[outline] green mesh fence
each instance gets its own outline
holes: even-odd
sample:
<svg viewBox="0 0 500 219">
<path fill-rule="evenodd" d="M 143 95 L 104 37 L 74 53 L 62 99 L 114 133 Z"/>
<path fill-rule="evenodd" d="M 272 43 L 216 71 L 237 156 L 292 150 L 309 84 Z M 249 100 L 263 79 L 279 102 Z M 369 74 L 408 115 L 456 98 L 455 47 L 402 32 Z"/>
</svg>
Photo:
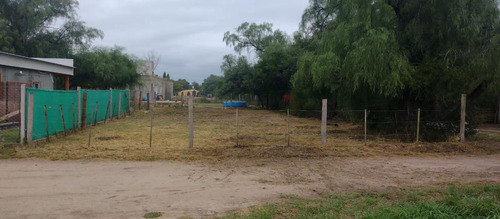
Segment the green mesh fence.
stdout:
<svg viewBox="0 0 500 219">
<path fill-rule="evenodd" d="M 33 110 L 33 140 L 47 137 L 47 125 L 49 136 L 66 131 L 72 130 L 77 127 L 78 119 L 78 91 L 71 91 L 48 90 L 27 88 L 26 95 L 26 115 L 28 114 L 29 102 L 29 94 L 33 93 L 34 97 Z M 83 115 L 83 96 L 87 92 L 86 121 L 87 125 L 93 122 L 100 122 L 109 119 L 109 112 L 112 111 L 114 117 L 118 116 L 118 105 L 120 93 L 121 93 L 121 99 L 120 114 L 129 113 L 128 101 L 129 95 L 129 90 L 112 90 L 112 103 L 110 104 L 110 90 L 81 90 L 81 105 L 82 109 L 80 109 Z M 47 112 L 47 116 L 45 116 L 45 108 Z M 61 107 L 63 113 L 61 117 Z M 64 126 L 63 124 L 64 117 Z"/>
</svg>

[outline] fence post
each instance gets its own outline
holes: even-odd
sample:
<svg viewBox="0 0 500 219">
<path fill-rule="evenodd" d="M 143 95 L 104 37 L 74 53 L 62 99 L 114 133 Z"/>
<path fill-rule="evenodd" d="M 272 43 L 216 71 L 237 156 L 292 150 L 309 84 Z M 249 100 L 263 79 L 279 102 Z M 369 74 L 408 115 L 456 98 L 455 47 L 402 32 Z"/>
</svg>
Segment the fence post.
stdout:
<svg viewBox="0 0 500 219">
<path fill-rule="evenodd" d="M 142 98 L 142 91 L 140 91 L 139 96 L 138 110 L 141 110 Z"/>
<path fill-rule="evenodd" d="M 460 120 L 461 118 L 460 125 L 460 132 L 459 136 L 460 138 L 460 142 L 465 142 L 465 128 L 466 110 L 466 94 L 462 94 L 461 97 L 461 113 Z"/>
<path fill-rule="evenodd" d="M 81 111 L 81 87 L 78 86 L 77 89 L 77 113 L 78 111 L 77 116 L 77 127 L 81 127 L 81 120 L 82 116 Z"/>
<path fill-rule="evenodd" d="M 235 123 L 236 127 L 236 145 L 238 148 L 239 144 L 239 108 L 236 108 L 236 119 Z"/>
<path fill-rule="evenodd" d="M 112 100 L 113 93 L 112 90 L 114 89 L 110 88 L 110 94 L 109 103 L 109 107 L 110 111 L 109 112 L 109 117 L 107 118 L 111 119 L 112 118 L 112 114 L 111 107 L 113 103 Z"/>
<path fill-rule="evenodd" d="M 418 108 L 417 117 L 417 124 L 416 137 L 416 141 L 418 144 L 419 140 L 419 136 L 420 124 L 420 120 L 421 110 L 422 109 Z"/>
<path fill-rule="evenodd" d="M 87 106 L 87 92 L 84 92 L 83 97 L 83 102 L 82 113 L 82 117 L 81 117 L 82 119 L 81 126 L 78 126 L 82 128 L 86 127 L 86 122 Z"/>
<path fill-rule="evenodd" d="M 64 135 L 67 136 L 65 125 L 64 116 L 62 105 L 60 105 L 60 110 L 62 122 L 63 132 L 64 130 Z"/>
<path fill-rule="evenodd" d="M 28 110 L 27 129 L 27 139 L 28 145 L 32 146 L 33 134 L 33 121 L 34 95 L 31 91 L 29 94 L 28 105 Z"/>
<path fill-rule="evenodd" d="M 119 120 L 121 113 L 120 115 L 121 105 L 122 96 L 121 93 L 122 95 L 121 91 L 119 94 L 118 105 L 118 113 L 117 117 Z"/>
<path fill-rule="evenodd" d="M 364 143 L 366 147 L 367 144 L 367 109 L 365 109 L 364 112 Z"/>
<path fill-rule="evenodd" d="M 20 138 L 20 142 L 19 142 L 21 145 L 24 144 L 25 135 L 26 119 L 26 85 L 24 84 L 21 85 L 20 96 L 20 135 L 19 133 Z"/>
<path fill-rule="evenodd" d="M 97 117 L 98 113 L 97 115 L 98 110 L 97 112 L 98 108 L 98 102 L 96 102 L 96 104 L 94 116 L 94 126 L 98 125 L 97 124 Z"/>
<path fill-rule="evenodd" d="M 91 116 L 90 121 L 91 121 L 89 125 L 89 132 L 88 143 L 88 147 L 90 147 L 91 141 L 91 135 L 92 121 L 94 113 L 95 112 L 91 111 Z"/>
<path fill-rule="evenodd" d="M 50 135 L 48 123 L 47 108 L 45 104 L 44 106 L 44 110 L 45 120 L 46 130 L 46 134 L 47 136 L 46 135 L 47 142 L 50 142 Z"/>
<path fill-rule="evenodd" d="M 151 112 L 151 116 L 150 129 L 150 149 L 152 146 L 152 139 L 153 123 L 154 111 L 152 108 Z"/>
<path fill-rule="evenodd" d="M 189 123 L 189 147 L 193 147 L 194 143 L 194 139 L 193 122 L 194 122 L 193 115 L 193 95 L 191 95 L 188 100 L 188 109 L 189 117 L 188 115 Z"/>
<path fill-rule="evenodd" d="M 322 117 L 321 134 L 321 138 L 322 146 L 326 146 L 326 132 L 327 126 L 326 128 L 327 122 L 327 99 L 323 99 L 322 102 Z"/>
<path fill-rule="evenodd" d="M 147 93 L 147 110 L 150 110 L 150 93 Z"/>
</svg>

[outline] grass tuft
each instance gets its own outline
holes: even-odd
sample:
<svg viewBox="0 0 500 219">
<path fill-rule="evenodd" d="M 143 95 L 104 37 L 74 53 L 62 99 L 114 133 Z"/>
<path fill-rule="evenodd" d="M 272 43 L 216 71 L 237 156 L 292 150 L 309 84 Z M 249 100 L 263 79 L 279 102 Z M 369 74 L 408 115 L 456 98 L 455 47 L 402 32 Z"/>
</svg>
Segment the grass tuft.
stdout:
<svg viewBox="0 0 500 219">
<path fill-rule="evenodd" d="M 147 213 L 146 213 L 143 217 L 147 219 L 150 218 L 157 218 L 162 216 L 164 214 L 161 212 L 149 212 Z"/>
<path fill-rule="evenodd" d="M 489 184 L 479 183 L 466 186 L 460 186 L 452 185 L 442 189 L 407 189 L 396 192 L 388 193 L 362 193 L 338 195 L 333 195 L 318 199 L 305 199 L 291 195 L 282 195 L 283 202 L 278 203 L 268 204 L 258 207 L 252 207 L 249 211 L 245 211 L 221 217 L 222 218 L 370 218 L 483 218 L 500 218 L 500 184 Z"/>
</svg>

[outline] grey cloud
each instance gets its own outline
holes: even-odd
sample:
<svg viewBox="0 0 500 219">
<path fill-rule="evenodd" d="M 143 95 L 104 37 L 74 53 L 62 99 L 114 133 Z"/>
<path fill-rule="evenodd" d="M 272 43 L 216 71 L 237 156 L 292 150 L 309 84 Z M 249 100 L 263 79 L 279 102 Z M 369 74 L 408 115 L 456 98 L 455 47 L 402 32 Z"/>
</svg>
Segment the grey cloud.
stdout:
<svg viewBox="0 0 500 219">
<path fill-rule="evenodd" d="M 161 62 L 156 72 L 160 75 L 167 71 L 173 79 L 184 78 L 191 82 L 196 81 L 200 83 L 211 74 L 221 74 L 220 67 L 223 55 L 234 52 L 222 40 L 224 32 L 233 30 L 244 21 L 260 23 L 265 22 L 273 23 L 274 28 L 283 30 L 290 35 L 297 30 L 303 10 L 308 6 L 308 0 L 214 0 L 210 1 L 202 0 L 81 0 L 78 12 L 80 19 L 86 22 L 88 26 L 99 28 L 104 31 L 106 37 L 93 43 L 97 45 L 110 46 L 118 45 L 127 48 L 126 52 L 141 58 L 150 50 L 154 50 L 161 55 Z"/>
</svg>

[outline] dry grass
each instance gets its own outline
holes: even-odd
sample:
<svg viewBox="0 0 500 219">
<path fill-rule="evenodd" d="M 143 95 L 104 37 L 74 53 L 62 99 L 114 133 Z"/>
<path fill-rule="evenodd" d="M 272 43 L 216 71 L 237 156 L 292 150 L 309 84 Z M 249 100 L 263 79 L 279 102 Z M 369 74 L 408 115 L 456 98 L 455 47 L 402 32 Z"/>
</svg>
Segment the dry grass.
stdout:
<svg viewBox="0 0 500 219">
<path fill-rule="evenodd" d="M 122 119 L 99 125 L 92 128 L 91 146 L 88 148 L 88 129 L 76 132 L 66 137 L 54 139 L 49 143 L 40 143 L 36 148 L 20 147 L 12 157 L 38 157 L 56 160 L 75 159 L 91 159 L 146 160 L 219 160 L 223 159 L 296 157 L 307 158 L 326 156 L 357 156 L 435 154 L 488 153 L 497 153 L 500 149 L 500 142 L 477 141 L 464 144 L 451 142 L 439 143 L 403 143 L 398 141 L 381 138 L 371 138 L 366 147 L 361 137 L 362 130 L 359 126 L 350 124 L 343 124 L 328 127 L 327 145 L 322 148 L 320 140 L 320 119 L 291 117 L 290 124 L 291 133 L 290 146 L 287 146 L 287 126 L 285 113 L 260 110 L 239 109 L 240 132 L 239 137 L 239 145 L 236 147 L 235 109 L 195 107 L 194 142 L 194 148 L 188 148 L 188 131 L 187 108 L 163 107 L 154 108 L 153 133 L 153 147 L 149 148 L 151 112 L 141 111 Z"/>
</svg>

